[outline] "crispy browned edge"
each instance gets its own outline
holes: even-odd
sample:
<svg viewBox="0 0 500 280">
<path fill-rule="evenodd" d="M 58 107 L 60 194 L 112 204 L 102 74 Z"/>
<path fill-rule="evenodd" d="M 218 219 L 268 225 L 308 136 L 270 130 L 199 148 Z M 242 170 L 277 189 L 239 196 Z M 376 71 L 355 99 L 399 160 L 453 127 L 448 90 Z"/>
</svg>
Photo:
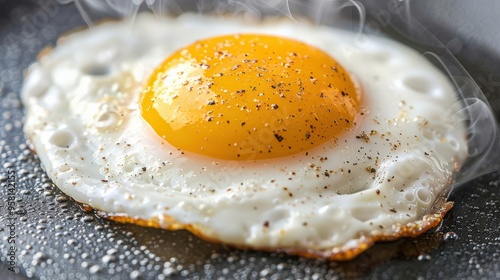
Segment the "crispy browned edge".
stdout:
<svg viewBox="0 0 500 280">
<path fill-rule="evenodd" d="M 445 196 L 439 196 L 434 205 L 429 213 L 423 216 L 421 220 L 403 225 L 399 225 L 387 232 L 372 235 L 368 234 L 362 234 L 355 240 L 359 242 L 357 248 L 338 247 L 326 249 L 307 249 L 290 247 L 282 248 L 275 248 L 263 246 L 256 246 L 226 243 L 223 241 L 205 234 L 203 226 L 194 224 L 184 224 L 177 222 L 174 218 L 167 215 L 163 215 L 164 225 L 160 223 L 158 218 L 144 219 L 127 215 L 123 213 L 110 213 L 95 209 L 88 205 L 79 203 L 85 211 L 92 211 L 99 217 L 122 223 L 129 223 L 147 227 L 160 228 L 168 230 L 187 230 L 202 239 L 214 243 L 220 243 L 232 247 L 245 250 L 253 250 L 282 253 L 310 258 L 314 258 L 325 259 L 333 261 L 346 261 L 351 260 L 372 246 L 377 242 L 393 241 L 405 237 L 416 237 L 433 228 L 437 227 L 448 211 L 452 208 L 454 203 L 446 200 Z"/>
<path fill-rule="evenodd" d="M 122 223 L 129 223 L 147 227 L 160 228 L 168 230 L 187 230 L 202 239 L 214 243 L 221 243 L 228 246 L 244 250 L 255 250 L 290 254 L 310 258 L 315 258 L 326 259 L 332 261 L 348 261 L 353 259 L 372 246 L 377 242 L 382 242 L 393 241 L 405 237 L 417 237 L 431 229 L 437 227 L 449 210 L 451 210 L 454 204 L 452 201 L 447 201 L 445 196 L 439 196 L 434 205 L 429 213 L 423 216 L 422 220 L 404 225 L 397 225 L 395 229 L 390 233 L 383 233 L 371 235 L 360 235 L 356 240 L 359 242 L 357 248 L 348 248 L 338 247 L 325 249 L 279 248 L 263 247 L 226 243 L 213 237 L 203 234 L 204 230 L 202 226 L 194 224 L 184 224 L 177 222 L 174 218 L 167 215 L 163 215 L 163 220 L 166 221 L 166 226 L 161 226 L 158 218 L 146 219 L 130 216 L 124 213 L 110 213 L 95 209 L 90 206 L 74 200 L 77 203 L 86 211 L 92 211 L 98 216 L 102 218 Z M 87 27 L 83 27 L 72 30 L 61 35 L 56 44 L 58 44 L 71 34 L 87 29 Z M 37 55 L 37 60 L 51 52 L 54 46 L 47 46 Z M 103 19 L 98 24 L 109 22 L 120 21 L 116 19 Z M 34 146 L 30 144 L 30 148 L 36 153 Z"/>
</svg>

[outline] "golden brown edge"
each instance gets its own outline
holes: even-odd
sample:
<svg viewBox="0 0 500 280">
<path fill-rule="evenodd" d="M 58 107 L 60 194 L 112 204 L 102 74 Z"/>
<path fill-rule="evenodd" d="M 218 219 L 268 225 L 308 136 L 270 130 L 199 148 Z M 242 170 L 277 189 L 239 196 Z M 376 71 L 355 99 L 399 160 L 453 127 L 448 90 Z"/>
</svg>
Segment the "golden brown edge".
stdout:
<svg viewBox="0 0 500 280">
<path fill-rule="evenodd" d="M 428 214 L 424 215 L 421 220 L 403 225 L 397 225 L 393 233 L 384 233 L 372 235 L 362 235 L 355 239 L 359 242 L 355 248 L 343 247 L 338 247 L 327 249 L 278 248 L 262 247 L 229 243 L 225 243 L 218 239 L 204 234 L 204 230 L 202 226 L 194 224 L 183 224 L 168 215 L 162 217 L 166 225 L 162 226 L 158 218 L 145 219 L 137 217 L 132 217 L 123 213 L 108 213 L 78 202 L 85 211 L 92 211 L 98 216 L 102 218 L 122 223 L 129 223 L 148 227 L 159 228 L 169 230 L 186 230 L 206 241 L 213 243 L 220 243 L 235 248 L 245 250 L 252 250 L 281 253 L 309 258 L 325 259 L 332 261 L 348 261 L 353 259 L 371 247 L 377 242 L 386 242 L 395 240 L 406 237 L 417 237 L 429 230 L 438 226 L 448 211 L 452 209 L 454 203 L 446 200 L 445 196 L 439 196 L 433 207 Z"/>
</svg>

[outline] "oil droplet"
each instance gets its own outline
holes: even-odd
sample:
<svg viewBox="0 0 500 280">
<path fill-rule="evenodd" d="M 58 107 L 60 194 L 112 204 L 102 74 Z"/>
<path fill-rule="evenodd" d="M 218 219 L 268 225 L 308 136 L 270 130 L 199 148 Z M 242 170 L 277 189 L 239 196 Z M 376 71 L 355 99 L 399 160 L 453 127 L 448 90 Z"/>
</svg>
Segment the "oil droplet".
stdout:
<svg viewBox="0 0 500 280">
<path fill-rule="evenodd" d="M 43 195 L 47 197 L 49 196 L 53 196 L 54 194 L 54 192 L 50 190 L 47 190 L 43 192 Z"/>
<path fill-rule="evenodd" d="M 104 257 L 103 255 L 102 261 L 105 263 L 109 263 L 114 262 L 116 261 L 116 257 L 112 255 L 105 255 Z"/>
<path fill-rule="evenodd" d="M 286 266 L 286 264 L 284 263 L 280 263 L 275 267 L 279 270 L 283 270 Z"/>
<path fill-rule="evenodd" d="M 48 256 L 41 252 L 38 252 L 33 255 L 32 265 L 38 265 L 48 260 Z"/>
<path fill-rule="evenodd" d="M 55 200 L 58 202 L 64 202 L 68 201 L 68 197 L 64 195 L 58 195 Z"/>
<path fill-rule="evenodd" d="M 421 254 L 423 255 L 419 255 L 418 258 L 419 261 L 429 261 L 433 258 L 429 255 L 427 254 Z"/>
<path fill-rule="evenodd" d="M 74 239 L 69 239 L 67 242 L 68 245 L 74 246 L 78 244 L 78 241 Z"/>
<path fill-rule="evenodd" d="M 264 270 L 260 271 L 259 275 L 262 277 L 265 277 L 271 273 L 271 270 L 269 268 L 265 268 L 267 269 L 262 269 Z"/>
<path fill-rule="evenodd" d="M 22 190 L 21 189 L 20 194 L 25 195 L 29 195 L 30 193 L 30 191 L 28 190 Z"/>
<path fill-rule="evenodd" d="M 90 216 L 84 216 L 81 220 L 84 222 L 90 222 L 94 221 L 94 217 Z"/>
<path fill-rule="evenodd" d="M 89 272 L 92 274 L 96 274 L 102 271 L 102 268 L 97 265 L 92 265 L 94 266 L 90 267 Z"/>
<path fill-rule="evenodd" d="M 136 270 L 132 271 L 130 274 L 130 278 L 133 279 L 139 279 L 139 278 L 141 275 L 140 271 Z"/>
<path fill-rule="evenodd" d="M 53 187 L 51 183 L 45 183 L 41 186 L 46 190 L 48 190 L 52 191 L 53 189 Z"/>
<path fill-rule="evenodd" d="M 27 213 L 27 211 L 23 208 L 16 208 L 14 211 L 15 214 L 20 215 L 26 215 Z"/>
<path fill-rule="evenodd" d="M 458 239 L 458 235 L 454 232 L 449 232 L 445 233 L 443 237 L 444 241 L 453 241 Z"/>
<path fill-rule="evenodd" d="M 163 272 L 162 272 L 165 276 L 170 277 L 176 274 L 177 272 L 177 270 L 175 268 L 171 267 L 166 267 L 168 268 L 164 268 Z"/>
<path fill-rule="evenodd" d="M 109 249 L 105 252 L 109 255 L 113 255 L 117 254 L 118 250 L 114 248 L 110 249 Z"/>
</svg>

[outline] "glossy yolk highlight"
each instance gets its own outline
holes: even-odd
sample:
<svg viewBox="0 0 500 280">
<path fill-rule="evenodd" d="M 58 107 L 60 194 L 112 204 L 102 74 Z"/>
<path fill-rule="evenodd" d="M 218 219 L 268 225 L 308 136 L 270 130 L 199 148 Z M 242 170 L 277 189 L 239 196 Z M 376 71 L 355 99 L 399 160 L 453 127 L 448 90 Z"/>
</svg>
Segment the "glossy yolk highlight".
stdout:
<svg viewBox="0 0 500 280">
<path fill-rule="evenodd" d="M 172 145 L 180 149 L 219 159 L 234 160 L 249 160 L 277 158 L 305 151 L 327 141 L 336 139 L 338 135 L 350 128 L 359 109 L 359 96 L 348 74 L 334 59 L 319 49 L 300 42 L 275 36 L 246 34 L 217 37 L 199 41 L 174 53 L 155 70 L 146 86 L 142 101 L 142 115 L 155 131 Z"/>
</svg>

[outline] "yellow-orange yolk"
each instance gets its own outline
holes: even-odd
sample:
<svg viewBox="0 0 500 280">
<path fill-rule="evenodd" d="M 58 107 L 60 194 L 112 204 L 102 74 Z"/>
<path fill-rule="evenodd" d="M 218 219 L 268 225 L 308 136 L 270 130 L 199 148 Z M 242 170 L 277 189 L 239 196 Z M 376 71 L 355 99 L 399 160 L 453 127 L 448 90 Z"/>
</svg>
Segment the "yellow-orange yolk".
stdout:
<svg viewBox="0 0 500 280">
<path fill-rule="evenodd" d="M 146 85 L 142 100 L 142 116 L 160 136 L 177 148 L 215 158 L 230 160 L 250 160 L 275 158 L 290 155 L 307 150 L 327 141 L 334 140 L 343 132 L 350 129 L 359 110 L 360 98 L 347 72 L 331 57 L 319 49 L 297 41 L 274 36 L 246 34 L 217 37 L 198 41 L 176 52 L 166 59 L 154 72 Z"/>
</svg>

